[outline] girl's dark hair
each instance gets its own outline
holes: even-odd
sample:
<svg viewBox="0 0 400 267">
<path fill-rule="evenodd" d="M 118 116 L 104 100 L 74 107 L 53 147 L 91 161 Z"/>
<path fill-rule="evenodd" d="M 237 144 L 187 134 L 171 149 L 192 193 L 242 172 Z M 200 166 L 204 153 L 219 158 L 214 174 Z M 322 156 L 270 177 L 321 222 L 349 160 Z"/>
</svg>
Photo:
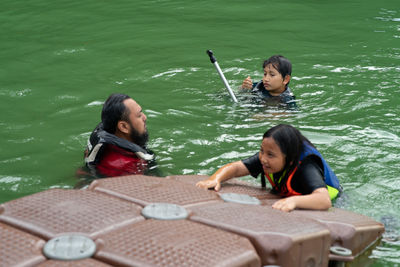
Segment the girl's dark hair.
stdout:
<svg viewBox="0 0 400 267">
<path fill-rule="evenodd" d="M 110 133 L 114 134 L 116 130 L 117 123 L 121 120 L 128 121 L 129 117 L 129 108 L 128 110 L 123 102 L 127 99 L 131 99 L 128 95 L 122 94 L 111 94 L 105 102 L 102 109 L 101 118 L 103 125 L 104 130 Z"/>
<path fill-rule="evenodd" d="M 268 59 L 264 61 L 263 66 L 263 70 L 267 65 L 271 64 L 282 76 L 284 79 L 286 76 L 287 75 L 291 75 L 292 71 L 292 65 L 290 61 L 286 58 L 280 55 L 273 55 Z M 289 83 L 288 81 L 288 84 L 286 85 L 286 89 Z"/>
<path fill-rule="evenodd" d="M 285 175 L 278 186 L 280 189 L 282 185 L 285 185 L 288 177 L 291 172 L 295 169 L 298 164 L 301 154 L 303 150 L 303 143 L 306 142 L 313 146 L 314 146 L 306 137 L 301 134 L 299 130 L 294 127 L 290 125 L 284 124 L 280 124 L 273 127 L 264 133 L 263 138 L 273 138 L 276 143 L 279 147 L 281 151 L 286 157 L 285 165 L 283 170 L 287 170 Z"/>
</svg>

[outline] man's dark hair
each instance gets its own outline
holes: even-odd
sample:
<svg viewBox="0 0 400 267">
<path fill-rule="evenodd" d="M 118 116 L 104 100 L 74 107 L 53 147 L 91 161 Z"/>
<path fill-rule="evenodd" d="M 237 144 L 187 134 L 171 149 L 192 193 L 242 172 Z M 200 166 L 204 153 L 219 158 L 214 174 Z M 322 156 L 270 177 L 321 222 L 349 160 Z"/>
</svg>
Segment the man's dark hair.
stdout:
<svg viewBox="0 0 400 267">
<path fill-rule="evenodd" d="M 284 79 L 286 76 L 287 75 L 291 75 L 292 69 L 292 65 L 290 61 L 286 58 L 280 55 L 273 55 L 268 59 L 264 61 L 263 66 L 263 70 L 267 65 L 271 64 L 282 76 Z M 287 89 L 289 83 L 286 86 Z"/>
<path fill-rule="evenodd" d="M 123 102 L 127 99 L 131 99 L 128 95 L 122 94 L 111 94 L 105 102 L 102 109 L 101 118 L 103 125 L 104 130 L 112 134 L 114 134 L 116 130 L 117 124 L 120 120 L 128 121 L 129 117 L 129 108 L 128 110 Z"/>
</svg>

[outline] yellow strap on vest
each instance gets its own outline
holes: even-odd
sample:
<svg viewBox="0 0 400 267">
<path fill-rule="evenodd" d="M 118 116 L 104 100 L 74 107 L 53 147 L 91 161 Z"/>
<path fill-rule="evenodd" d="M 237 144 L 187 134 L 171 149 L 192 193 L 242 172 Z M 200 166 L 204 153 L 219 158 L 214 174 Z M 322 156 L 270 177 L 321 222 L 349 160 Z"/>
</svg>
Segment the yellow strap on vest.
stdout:
<svg viewBox="0 0 400 267">
<path fill-rule="evenodd" d="M 339 194 L 339 190 L 331 186 L 327 185 L 328 192 L 331 200 L 335 199 L 338 195 Z"/>
<path fill-rule="evenodd" d="M 287 170 L 284 170 L 284 171 L 278 181 L 279 184 L 282 179 L 286 174 Z M 272 180 L 272 182 L 273 180 L 275 184 L 277 184 L 273 176 L 273 174 L 270 174 L 270 176 Z"/>
</svg>

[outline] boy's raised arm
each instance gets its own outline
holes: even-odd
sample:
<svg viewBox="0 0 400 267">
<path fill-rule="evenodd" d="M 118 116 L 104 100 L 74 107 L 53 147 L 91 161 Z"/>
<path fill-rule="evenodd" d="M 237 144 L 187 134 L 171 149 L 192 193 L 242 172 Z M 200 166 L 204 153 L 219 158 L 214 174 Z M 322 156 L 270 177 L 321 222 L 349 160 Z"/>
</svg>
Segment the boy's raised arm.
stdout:
<svg viewBox="0 0 400 267">
<path fill-rule="evenodd" d="M 249 76 L 243 81 L 242 85 L 242 89 L 252 89 L 253 87 L 253 83 L 250 76 Z"/>
</svg>

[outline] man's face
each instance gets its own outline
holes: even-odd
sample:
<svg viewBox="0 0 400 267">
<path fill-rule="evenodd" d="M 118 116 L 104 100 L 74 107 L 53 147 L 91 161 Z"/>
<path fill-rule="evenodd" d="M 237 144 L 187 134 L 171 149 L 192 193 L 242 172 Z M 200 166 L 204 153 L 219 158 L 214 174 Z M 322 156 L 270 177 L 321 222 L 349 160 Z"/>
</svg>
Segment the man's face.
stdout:
<svg viewBox="0 0 400 267">
<path fill-rule="evenodd" d="M 130 112 L 128 118 L 128 122 L 130 126 L 129 136 L 130 136 L 133 142 L 140 146 L 144 146 L 147 142 L 148 138 L 148 134 L 146 126 L 146 122 L 147 118 L 145 114 L 142 112 L 142 108 L 132 99 L 126 99 L 123 103 Z"/>
</svg>

